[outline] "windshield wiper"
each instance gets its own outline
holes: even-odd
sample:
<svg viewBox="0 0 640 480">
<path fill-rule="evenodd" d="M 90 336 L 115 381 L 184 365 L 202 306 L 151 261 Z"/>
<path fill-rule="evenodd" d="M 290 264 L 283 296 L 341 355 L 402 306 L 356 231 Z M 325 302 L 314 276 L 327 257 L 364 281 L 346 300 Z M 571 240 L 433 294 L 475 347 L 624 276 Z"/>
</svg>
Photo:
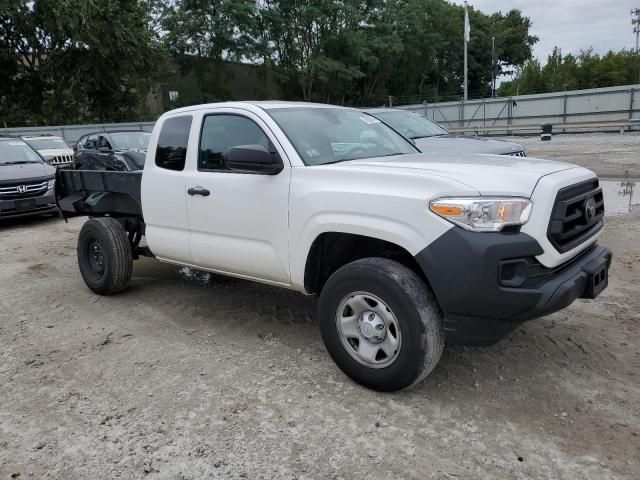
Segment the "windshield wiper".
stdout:
<svg viewBox="0 0 640 480">
<path fill-rule="evenodd" d="M 364 160 L 370 158 L 377 158 L 393 156 L 401 155 L 405 155 L 405 153 L 397 152 L 381 155 L 373 155 L 365 157 L 355 158 L 344 158 L 335 160 L 328 162 L 323 163 L 317 165 L 326 165 L 339 163 L 347 161 L 360 160 Z"/>
<path fill-rule="evenodd" d="M 416 136 L 408 137 L 413 140 L 417 139 L 426 138 L 434 136 L 435 135 L 417 135 L 419 136 Z"/>
<path fill-rule="evenodd" d="M 356 160 L 357 159 L 347 158 L 341 158 L 343 159 L 339 159 L 328 162 L 325 162 L 317 165 L 327 165 L 339 163 L 352 160 Z"/>
</svg>

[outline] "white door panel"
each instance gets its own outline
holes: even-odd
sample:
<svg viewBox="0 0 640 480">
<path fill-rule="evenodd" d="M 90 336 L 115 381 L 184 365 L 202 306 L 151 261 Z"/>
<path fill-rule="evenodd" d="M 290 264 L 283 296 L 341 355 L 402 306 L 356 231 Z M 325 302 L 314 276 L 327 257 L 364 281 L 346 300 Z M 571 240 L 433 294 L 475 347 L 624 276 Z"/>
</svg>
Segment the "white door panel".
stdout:
<svg viewBox="0 0 640 480">
<path fill-rule="evenodd" d="M 189 186 L 200 186 L 212 192 L 208 197 L 195 196 L 188 198 L 191 233 L 191 252 L 194 263 L 203 267 L 280 282 L 289 283 L 288 264 L 288 206 L 289 168 L 275 176 L 228 173 L 199 172 L 189 180 Z"/>
<path fill-rule="evenodd" d="M 170 140 L 176 140 L 176 135 L 183 138 L 178 139 L 178 143 L 186 143 L 190 130 L 183 131 L 181 135 L 177 135 L 179 129 L 193 128 L 193 122 L 190 127 L 184 117 L 192 118 L 191 116 L 183 115 L 176 118 L 182 118 L 183 122 L 171 118 L 158 120 L 159 134 L 156 128 L 150 142 L 142 182 L 141 192 L 144 218 L 146 226 L 146 240 L 151 251 L 159 258 L 181 262 L 189 262 L 191 258 L 189 250 L 189 227 L 185 187 L 186 183 L 185 171 L 173 170 L 156 165 L 156 155 L 159 139 L 163 134 L 165 124 L 173 120 L 173 127 L 170 122 L 168 126 L 174 129 Z M 167 140 L 166 136 L 160 143 Z"/>
<path fill-rule="evenodd" d="M 221 151 L 244 140 L 246 130 L 240 131 L 237 135 L 228 128 L 234 128 L 232 121 L 225 131 L 218 128 L 208 129 L 206 123 L 202 135 L 203 149 L 210 154 L 205 165 L 211 165 L 212 169 L 200 171 L 195 168 L 189 169 L 185 189 L 202 187 L 210 192 L 208 196 L 186 195 L 190 229 L 190 250 L 193 263 L 204 268 L 286 284 L 290 284 L 288 241 L 288 201 L 290 181 L 290 168 L 287 160 L 277 148 L 286 166 L 278 175 L 249 174 L 214 168 L 220 157 L 210 152 Z M 235 117 L 240 116 L 253 122 L 275 145 L 275 141 L 260 118 L 250 112 L 231 109 L 218 109 L 208 113 L 215 114 L 219 123 L 222 115 Z M 197 120 L 201 127 L 206 114 Z M 198 158 L 193 158 L 192 166 L 196 167 Z"/>
<path fill-rule="evenodd" d="M 178 261 L 189 261 L 190 257 L 189 248 L 189 224 L 188 220 L 184 173 L 155 168 L 146 171 L 143 175 L 142 188 L 144 215 L 146 226 L 146 239 L 149 247 L 156 257 Z"/>
</svg>

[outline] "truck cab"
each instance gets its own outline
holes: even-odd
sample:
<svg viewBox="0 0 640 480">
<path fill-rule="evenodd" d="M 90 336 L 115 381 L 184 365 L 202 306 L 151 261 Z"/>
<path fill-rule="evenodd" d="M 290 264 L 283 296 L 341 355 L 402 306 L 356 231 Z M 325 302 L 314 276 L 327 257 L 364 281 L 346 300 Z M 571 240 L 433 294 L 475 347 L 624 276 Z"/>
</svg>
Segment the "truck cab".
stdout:
<svg viewBox="0 0 640 480">
<path fill-rule="evenodd" d="M 64 213 L 92 216 L 81 232 L 78 247 L 79 267 L 87 285 L 99 294 L 113 294 L 127 287 L 133 258 L 149 254 L 158 260 L 280 286 L 320 297 L 318 317 L 325 346 L 337 365 L 354 380 L 377 390 L 397 390 L 417 383 L 435 367 L 446 342 L 490 346 L 526 321 L 560 310 L 579 298 L 595 298 L 606 286 L 612 252 L 596 243 L 604 223 L 604 204 L 597 177 L 590 170 L 567 163 L 499 155 L 420 153 L 411 142 L 373 116 L 354 109 L 316 104 L 280 102 L 241 102 L 186 107 L 166 113 L 158 120 L 150 139 L 144 172 L 59 172 L 58 200 Z"/>
</svg>

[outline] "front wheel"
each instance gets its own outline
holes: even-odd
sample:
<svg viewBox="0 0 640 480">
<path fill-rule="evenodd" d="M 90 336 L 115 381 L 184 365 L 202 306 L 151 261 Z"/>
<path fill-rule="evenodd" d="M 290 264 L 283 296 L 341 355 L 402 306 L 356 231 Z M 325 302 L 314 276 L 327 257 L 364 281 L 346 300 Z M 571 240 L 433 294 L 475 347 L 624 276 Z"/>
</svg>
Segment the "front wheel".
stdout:
<svg viewBox="0 0 640 480">
<path fill-rule="evenodd" d="M 79 266 L 81 274 L 87 286 L 93 291 L 101 295 L 110 295 L 123 291 L 127 287 L 132 273 L 133 261 L 132 248 L 123 225 L 114 218 L 106 217 L 89 219 L 83 226 L 78 239 L 77 252 Z"/>
<path fill-rule="evenodd" d="M 394 391 L 409 387 L 419 382 L 431 372 L 439 360 L 444 346 L 441 311 L 430 289 L 416 273 L 398 262 L 382 258 L 367 258 L 353 262 L 342 267 L 331 276 L 325 285 L 320 296 L 319 313 L 321 332 L 327 350 L 340 369 L 355 381 L 371 389 L 382 391 Z"/>
</svg>

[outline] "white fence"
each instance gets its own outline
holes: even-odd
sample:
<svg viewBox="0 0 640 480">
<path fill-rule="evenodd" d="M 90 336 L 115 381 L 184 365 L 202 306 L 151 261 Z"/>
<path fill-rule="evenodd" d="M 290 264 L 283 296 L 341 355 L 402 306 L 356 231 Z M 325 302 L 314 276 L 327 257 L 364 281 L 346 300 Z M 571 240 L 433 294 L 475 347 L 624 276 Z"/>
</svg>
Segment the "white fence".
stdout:
<svg viewBox="0 0 640 480">
<path fill-rule="evenodd" d="M 503 133 L 516 130 L 531 133 L 539 132 L 541 124 L 549 123 L 554 125 L 554 131 L 584 131 L 585 127 L 595 130 L 621 130 L 621 125 L 626 124 L 626 129 L 640 128 L 640 84 L 626 86 L 509 97 L 438 103 L 426 103 L 397 107 L 421 113 L 434 121 L 454 130 Z"/>
<path fill-rule="evenodd" d="M 68 125 L 60 126 L 38 127 L 8 128 L 4 128 L 0 129 L 0 134 L 13 135 L 37 135 L 50 134 L 59 136 L 63 138 L 68 142 L 73 144 L 78 141 L 80 137 L 87 134 L 104 131 L 123 130 L 131 130 L 152 131 L 155 122 L 145 122 L 143 123 L 124 123 L 102 124 Z"/>
<path fill-rule="evenodd" d="M 478 133 L 511 133 L 515 131 L 523 133 L 538 133 L 542 124 L 549 123 L 554 125 L 554 132 L 625 130 L 640 129 L 640 84 L 634 85 L 564 92 L 476 100 L 408 105 L 397 107 L 418 112 L 454 131 L 474 131 Z M 59 135 L 69 142 L 74 143 L 83 135 L 94 132 L 119 129 L 152 130 L 154 122 L 133 123 L 74 125 L 0 129 L 0 134 L 26 135 L 49 134 Z"/>
</svg>

